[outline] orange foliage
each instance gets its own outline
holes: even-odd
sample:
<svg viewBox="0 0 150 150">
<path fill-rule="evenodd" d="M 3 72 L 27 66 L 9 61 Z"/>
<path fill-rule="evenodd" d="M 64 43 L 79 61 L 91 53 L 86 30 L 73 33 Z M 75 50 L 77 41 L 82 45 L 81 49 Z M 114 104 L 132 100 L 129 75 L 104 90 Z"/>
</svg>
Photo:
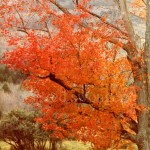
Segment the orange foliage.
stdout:
<svg viewBox="0 0 150 150">
<path fill-rule="evenodd" d="M 132 10 L 133 8 L 132 13 L 135 14 L 137 16 L 138 16 L 143 19 L 146 19 L 146 5 L 144 1 L 142 0 L 134 0 L 131 4 Z"/>
<path fill-rule="evenodd" d="M 132 78 L 131 67 L 126 57 L 119 57 L 121 49 L 119 48 L 124 44 L 120 41 L 114 44 L 109 43 L 110 39 L 120 37 L 118 36 L 125 37 L 121 32 L 104 23 L 107 20 L 103 20 L 100 22 L 92 22 L 91 17 L 89 14 L 81 9 L 88 1 L 85 0 L 79 5 L 80 7 L 74 9 L 72 14 L 65 9 L 63 14 L 56 9 L 51 9 L 51 3 L 46 0 L 42 0 L 36 2 L 21 0 L 13 4 L 11 4 L 5 1 L 4 6 L 1 11 L 1 15 L 3 16 L 5 29 L 1 31 L 8 36 L 8 44 L 14 50 L 4 54 L 2 62 L 12 69 L 18 69 L 29 76 L 24 82 L 26 89 L 31 90 L 35 95 L 26 99 L 26 102 L 36 106 L 42 113 L 42 117 L 37 119 L 38 122 L 42 122 L 44 130 L 53 130 L 51 136 L 61 139 L 68 137 L 74 137 L 85 142 L 90 141 L 94 146 L 103 148 L 110 147 L 120 140 L 123 129 L 132 134 L 136 134 L 130 128 L 129 124 L 131 120 L 137 121 L 136 114 L 136 95 L 135 88 L 131 85 L 129 85 L 129 80 Z M 33 19 L 29 18 L 35 15 L 39 16 L 38 20 L 35 24 L 40 24 L 40 27 L 32 26 L 27 24 Z M 25 25 L 22 14 L 23 11 L 30 13 Z M 10 30 L 11 26 L 15 30 L 23 31 L 24 35 L 19 35 L 11 32 Z M 10 16 L 3 14 L 10 12 Z M 55 1 L 51 0 L 52 4 Z M 87 24 L 83 21 L 86 20 Z"/>
</svg>

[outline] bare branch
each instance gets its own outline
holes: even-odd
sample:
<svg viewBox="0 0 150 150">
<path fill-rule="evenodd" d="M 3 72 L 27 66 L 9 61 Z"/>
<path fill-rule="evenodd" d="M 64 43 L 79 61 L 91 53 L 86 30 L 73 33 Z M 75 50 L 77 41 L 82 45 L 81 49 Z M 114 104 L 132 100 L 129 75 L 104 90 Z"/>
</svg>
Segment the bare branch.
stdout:
<svg viewBox="0 0 150 150">
<path fill-rule="evenodd" d="M 143 0 L 142 0 L 145 5 L 146 5 L 146 2 Z"/>
<path fill-rule="evenodd" d="M 103 20 L 102 17 L 84 8 L 80 6 L 81 9 L 93 16 L 99 19 L 105 24 L 117 30 L 123 34 L 123 35 L 127 36 L 129 35 L 125 32 L 124 32 L 120 29 L 112 24 L 108 22 Z M 62 12 L 66 14 L 71 15 L 71 13 L 65 8 L 55 1 L 54 0 L 50 0 L 50 2 L 54 4 L 56 7 L 57 5 L 57 9 L 58 7 Z M 87 26 L 87 25 L 84 24 L 84 25 L 83 24 L 82 22 L 83 27 L 84 26 L 88 27 Z M 76 0 L 76 4 L 78 5 L 78 0 Z"/>
<path fill-rule="evenodd" d="M 70 15 L 72 14 L 64 7 L 60 5 L 60 4 L 53 0 L 48 0 L 53 4 L 64 13 Z"/>
<path fill-rule="evenodd" d="M 124 139 L 126 139 L 130 140 L 134 143 L 136 143 L 137 139 L 136 141 L 136 135 L 131 134 L 126 132 L 123 136 Z"/>
<path fill-rule="evenodd" d="M 33 28 L 25 27 L 26 32 L 28 30 L 34 30 L 39 31 L 48 32 L 48 31 L 43 29 Z M 23 28 L 21 27 L 17 27 L 18 32 L 19 31 L 23 31 Z"/>
<path fill-rule="evenodd" d="M 23 30 L 21 31 L 27 33 L 28 34 L 25 27 L 24 21 L 21 15 L 15 6 L 13 6 L 19 17 L 21 21 Z"/>
<path fill-rule="evenodd" d="M 72 0 L 75 5 L 78 5 L 79 4 L 79 0 Z"/>
<path fill-rule="evenodd" d="M 51 36 L 48 25 L 45 21 L 45 26 L 47 30 L 47 32 L 49 36 L 50 39 L 51 37 Z"/>
<path fill-rule="evenodd" d="M 120 29 L 114 25 L 108 22 L 107 21 L 102 19 L 102 17 L 96 14 L 95 13 L 88 10 L 82 7 L 82 11 L 83 10 L 93 16 L 99 19 L 105 24 L 117 30 L 123 34 L 123 35 L 128 36 L 128 34 Z"/>
</svg>

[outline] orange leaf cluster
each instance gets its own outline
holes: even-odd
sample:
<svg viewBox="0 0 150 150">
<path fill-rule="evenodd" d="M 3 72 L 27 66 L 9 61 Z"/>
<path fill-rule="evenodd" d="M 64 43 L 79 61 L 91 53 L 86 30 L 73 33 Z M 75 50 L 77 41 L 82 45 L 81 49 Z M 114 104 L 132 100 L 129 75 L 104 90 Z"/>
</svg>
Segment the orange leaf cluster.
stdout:
<svg viewBox="0 0 150 150">
<path fill-rule="evenodd" d="M 47 0 L 42 0 L 34 3 L 21 0 L 8 8 L 2 8 L 9 10 L 13 17 L 6 16 L 5 21 L 6 19 L 9 23 L 13 21 L 13 24 L 8 24 L 9 28 L 5 29 L 7 31 L 16 24 L 18 30 L 22 30 L 25 34 L 15 36 L 9 32 L 9 44 L 13 49 L 13 51 L 5 53 L 1 62 L 5 64 L 12 69 L 18 69 L 29 76 L 24 82 L 26 89 L 31 90 L 34 94 L 33 96 L 26 99 L 26 102 L 31 104 L 38 108 L 42 113 L 42 117 L 37 119 L 37 121 L 43 123 L 43 129 L 52 131 L 50 136 L 60 139 L 74 137 L 85 142 L 90 141 L 96 147 L 103 148 L 110 147 L 120 140 L 122 129 L 133 134 L 133 132 L 130 128 L 129 124 L 131 120 L 137 121 L 136 114 L 136 95 L 135 88 L 131 85 L 129 83 L 132 77 L 131 67 L 126 57 L 121 56 L 120 47 L 124 44 L 118 41 L 116 44 L 109 43 L 110 39 L 125 35 L 105 24 L 106 19 L 102 19 L 101 23 L 97 22 L 92 22 L 90 15 L 82 10 L 82 7 L 89 2 L 85 0 L 75 9 L 73 14 L 69 13 L 66 9 L 62 9 L 65 13 L 63 14 L 54 9 L 51 9 L 51 4 L 55 3 L 55 1 L 48 2 Z M 21 13 L 28 11 L 30 16 L 35 15 L 39 15 L 39 20 L 35 23 L 40 23 L 40 28 L 25 26 Z M 50 27 L 48 25 L 47 19 L 50 19 Z M 22 7 L 23 2 L 26 7 Z M 18 12 L 14 13 L 14 6 L 16 11 Z"/>
</svg>

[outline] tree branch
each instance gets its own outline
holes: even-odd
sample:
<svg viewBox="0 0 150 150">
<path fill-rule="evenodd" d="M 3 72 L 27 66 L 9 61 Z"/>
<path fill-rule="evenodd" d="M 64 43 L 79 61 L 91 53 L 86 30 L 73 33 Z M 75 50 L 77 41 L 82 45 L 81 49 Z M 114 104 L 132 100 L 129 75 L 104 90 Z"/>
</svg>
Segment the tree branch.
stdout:
<svg viewBox="0 0 150 150">
<path fill-rule="evenodd" d="M 45 21 L 45 26 L 47 30 L 47 32 L 49 36 L 50 39 L 51 37 L 51 36 L 48 25 Z"/>
<path fill-rule="evenodd" d="M 77 103 L 82 103 L 92 105 L 90 106 L 97 110 L 101 110 L 100 109 L 99 107 L 94 105 L 94 103 L 89 100 L 89 99 L 85 97 L 84 92 L 83 94 L 77 91 L 72 90 L 74 89 L 65 84 L 63 80 L 56 78 L 55 74 L 51 73 L 47 76 L 43 77 L 36 76 L 39 77 L 37 78 L 44 79 L 49 78 L 50 80 L 56 83 L 62 87 L 66 90 L 69 91 L 73 91 L 72 93 L 77 97 Z"/>
<path fill-rule="evenodd" d="M 49 75 L 49 79 L 54 82 L 65 88 L 65 89 L 69 91 L 73 89 L 72 88 L 66 85 L 62 80 L 55 77 L 55 74 L 50 73 Z"/>
<path fill-rule="evenodd" d="M 146 2 L 143 0 L 142 0 L 145 5 L 146 5 Z"/>
<path fill-rule="evenodd" d="M 24 21 L 22 17 L 19 12 L 15 6 L 13 6 L 19 17 L 21 21 L 23 29 L 22 32 L 24 32 L 28 34 L 25 27 Z"/>
<path fill-rule="evenodd" d="M 127 36 L 129 35 L 125 32 L 121 30 L 121 29 L 114 25 L 110 23 L 105 20 L 102 20 L 104 19 L 100 16 L 96 14 L 95 13 L 88 10 L 82 7 L 81 8 L 82 10 L 97 18 L 99 19 L 105 24 L 115 29 L 123 34 L 123 35 Z"/>
<path fill-rule="evenodd" d="M 133 143 L 136 143 L 137 139 L 136 141 L 136 135 L 131 134 L 127 132 L 123 135 L 124 140 L 125 139 L 131 140 Z"/>
<path fill-rule="evenodd" d="M 64 7 L 60 5 L 60 4 L 53 0 L 48 0 L 53 4 L 64 13 L 70 15 L 72 14 Z"/>
<path fill-rule="evenodd" d="M 103 20 L 102 17 L 92 12 L 91 12 L 88 10 L 82 7 L 81 8 L 81 9 L 93 16 L 99 19 L 105 24 L 118 31 L 124 35 L 128 37 L 128 34 L 125 32 L 124 32 L 120 29 L 112 24 L 108 22 Z M 55 1 L 53 0 L 48 0 L 53 4 L 64 13 L 68 15 L 72 15 L 71 14 L 67 9 L 68 8 L 65 8 Z M 122 48 L 128 53 L 130 50 L 133 51 L 136 49 L 132 47 L 134 46 L 129 42 L 128 43 L 123 45 L 124 46 L 120 48 Z M 114 39 L 110 38 L 112 39 L 108 39 L 108 37 L 106 36 L 100 35 L 100 37 L 105 39 L 111 43 L 116 44 L 118 43 L 118 40 Z M 80 23 L 80 26 L 85 27 L 89 27 L 84 23 Z M 40 1 L 38 0 L 37 0 L 38 2 Z"/>
<path fill-rule="evenodd" d="M 125 32 L 124 32 L 120 29 L 112 24 L 108 22 L 103 20 L 102 17 L 84 8 L 80 6 L 81 9 L 86 12 L 95 17 L 99 19 L 105 24 L 117 30 L 123 34 L 123 35 L 127 36 L 129 35 Z M 72 14 L 65 8 L 55 1 L 53 0 L 48 0 L 53 4 L 64 13 L 70 15 Z M 78 6 L 78 1 L 76 1 L 76 5 Z"/>
</svg>

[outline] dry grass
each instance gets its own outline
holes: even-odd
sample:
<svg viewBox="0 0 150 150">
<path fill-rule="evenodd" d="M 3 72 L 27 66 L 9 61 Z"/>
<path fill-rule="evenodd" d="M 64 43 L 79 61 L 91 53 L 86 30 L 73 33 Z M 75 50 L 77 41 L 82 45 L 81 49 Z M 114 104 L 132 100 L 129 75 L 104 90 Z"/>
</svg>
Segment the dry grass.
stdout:
<svg viewBox="0 0 150 150">
<path fill-rule="evenodd" d="M 65 141 L 61 144 L 63 145 L 58 146 L 58 150 L 90 150 L 90 144 L 88 144 L 84 145 L 82 142 L 72 141 Z M 7 144 L 7 143 L 0 141 L 0 150 L 10 150 L 10 145 Z"/>
<path fill-rule="evenodd" d="M 83 142 L 73 141 L 63 141 L 61 145 L 58 145 L 58 150 L 91 150 L 91 146 L 90 143 L 84 144 Z M 0 150 L 10 150 L 10 145 L 7 144 L 7 143 L 0 141 Z M 130 149 L 134 150 L 138 150 L 137 146 L 133 144 L 131 149 L 131 146 Z M 119 150 L 126 150 L 129 148 L 125 149 L 127 148 L 123 148 Z M 49 145 L 47 142 L 47 147 Z"/>
<path fill-rule="evenodd" d="M 0 150 L 10 150 L 10 145 L 4 142 L 0 141 Z"/>
<path fill-rule="evenodd" d="M 73 141 L 64 141 L 62 144 L 62 146 L 60 150 L 90 150 L 91 148 L 90 143 L 84 144 L 83 142 Z"/>
</svg>

